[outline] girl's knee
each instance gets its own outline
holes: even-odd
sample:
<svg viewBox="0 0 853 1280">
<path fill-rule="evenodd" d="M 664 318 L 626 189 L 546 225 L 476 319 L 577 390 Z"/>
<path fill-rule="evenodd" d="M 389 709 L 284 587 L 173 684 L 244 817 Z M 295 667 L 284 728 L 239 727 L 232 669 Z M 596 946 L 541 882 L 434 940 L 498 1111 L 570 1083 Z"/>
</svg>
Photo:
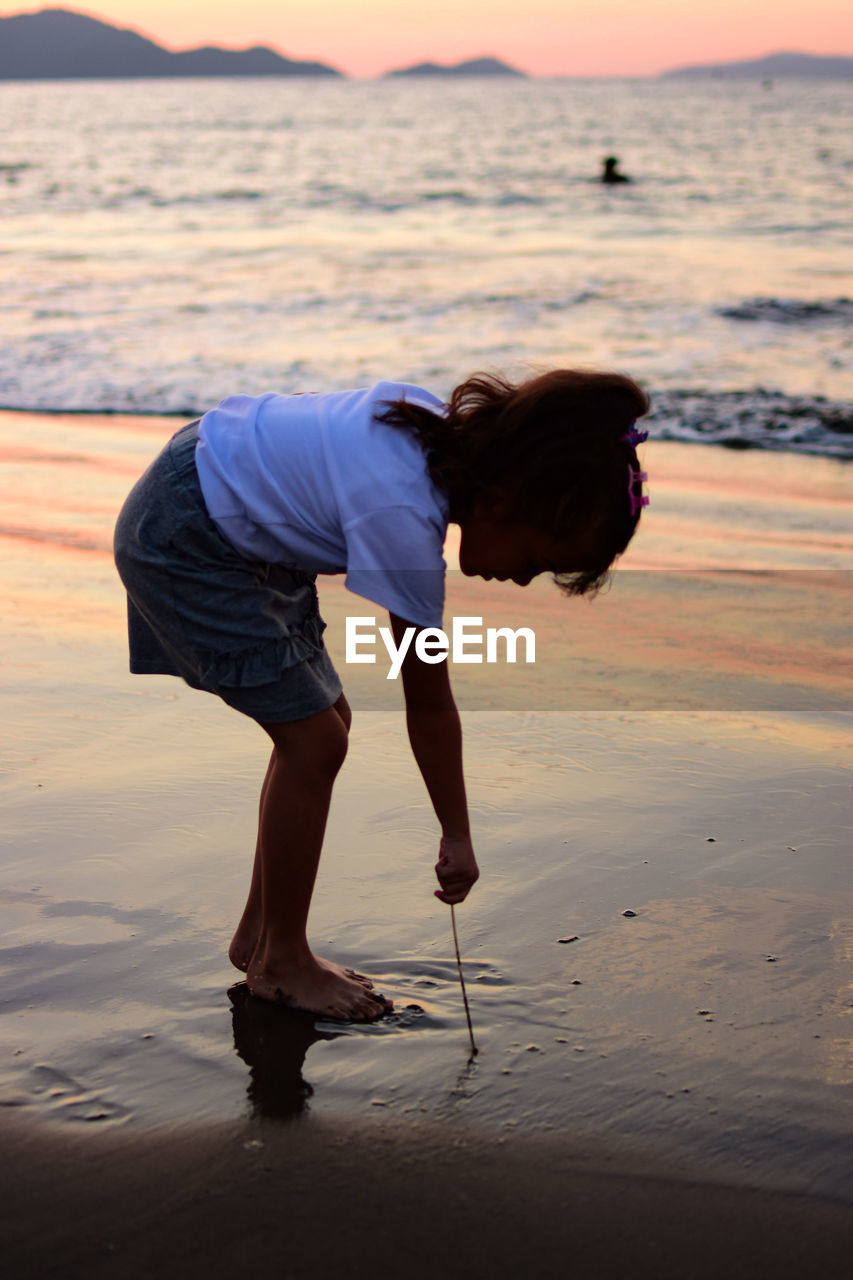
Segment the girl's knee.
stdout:
<svg viewBox="0 0 853 1280">
<path fill-rule="evenodd" d="M 349 726 L 340 714 L 333 708 L 334 717 L 329 716 L 329 724 L 324 728 L 322 741 L 320 745 L 321 765 L 329 775 L 336 776 L 344 764 L 348 749 L 349 733 Z"/>
<path fill-rule="evenodd" d="M 342 714 L 334 706 L 327 711 L 305 720 L 280 724 L 266 724 L 262 726 L 273 740 L 277 756 L 282 760 L 313 773 L 319 772 L 328 777 L 335 777 L 343 765 L 348 750 L 348 726 Z"/>
</svg>

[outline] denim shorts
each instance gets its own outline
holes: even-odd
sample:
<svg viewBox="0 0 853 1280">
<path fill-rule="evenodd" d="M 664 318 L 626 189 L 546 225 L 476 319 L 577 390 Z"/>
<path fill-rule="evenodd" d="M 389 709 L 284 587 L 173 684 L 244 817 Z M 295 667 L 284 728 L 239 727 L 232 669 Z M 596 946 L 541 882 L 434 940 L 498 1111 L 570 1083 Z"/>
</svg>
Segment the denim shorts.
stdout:
<svg viewBox="0 0 853 1280">
<path fill-rule="evenodd" d="M 193 687 L 215 693 L 231 706 L 263 724 L 300 720 L 328 709 L 342 695 L 341 683 L 325 648 L 314 576 L 275 565 L 246 559 L 221 534 L 207 512 L 195 467 L 197 421 L 179 430 L 131 491 L 117 521 L 114 549 L 117 567 L 127 592 L 130 668 L 133 673 L 177 675 Z"/>
</svg>

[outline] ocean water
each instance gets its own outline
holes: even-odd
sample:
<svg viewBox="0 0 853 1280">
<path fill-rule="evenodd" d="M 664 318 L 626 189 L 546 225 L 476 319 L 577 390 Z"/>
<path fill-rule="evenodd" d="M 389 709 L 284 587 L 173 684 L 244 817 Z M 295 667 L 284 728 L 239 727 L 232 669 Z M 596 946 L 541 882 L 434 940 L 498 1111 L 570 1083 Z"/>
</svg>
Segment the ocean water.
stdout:
<svg viewBox="0 0 853 1280">
<path fill-rule="evenodd" d="M 853 223 L 853 150 L 848 129 L 853 87 L 838 83 L 702 84 L 645 81 L 367 82 L 194 81 L 0 84 L 0 408 L 196 415 L 229 393 L 334 389 L 389 376 L 412 379 L 443 393 L 474 369 L 526 370 L 573 362 L 619 368 L 638 378 L 653 394 L 657 436 L 819 453 L 838 458 L 853 457 Z M 609 189 L 595 181 L 603 155 L 616 153 L 633 183 Z"/>
</svg>

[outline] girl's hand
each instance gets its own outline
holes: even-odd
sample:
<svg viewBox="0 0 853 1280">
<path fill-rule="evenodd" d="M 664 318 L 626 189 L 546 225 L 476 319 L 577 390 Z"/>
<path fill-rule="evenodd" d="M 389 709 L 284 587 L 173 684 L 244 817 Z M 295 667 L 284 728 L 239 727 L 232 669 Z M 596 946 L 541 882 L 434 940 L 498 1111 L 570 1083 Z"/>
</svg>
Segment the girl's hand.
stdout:
<svg viewBox="0 0 853 1280">
<path fill-rule="evenodd" d="M 470 837 L 456 838 L 443 837 L 440 842 L 439 858 L 434 869 L 442 889 L 435 891 L 435 896 L 448 905 L 463 902 L 473 885 L 480 876 Z"/>
</svg>

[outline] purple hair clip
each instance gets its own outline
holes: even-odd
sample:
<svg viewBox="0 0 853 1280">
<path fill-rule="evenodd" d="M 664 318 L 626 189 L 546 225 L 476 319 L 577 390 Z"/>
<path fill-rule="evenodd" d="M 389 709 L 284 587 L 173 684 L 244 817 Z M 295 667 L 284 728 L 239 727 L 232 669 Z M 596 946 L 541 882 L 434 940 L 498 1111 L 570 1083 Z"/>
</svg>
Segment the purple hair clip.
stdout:
<svg viewBox="0 0 853 1280">
<path fill-rule="evenodd" d="M 627 443 L 635 448 L 648 439 L 649 432 L 647 430 L 643 431 L 638 430 L 633 422 L 622 438 L 622 442 Z"/>
<path fill-rule="evenodd" d="M 649 479 L 646 471 L 636 470 L 628 463 L 628 493 L 630 504 L 630 513 L 632 517 L 639 514 L 643 507 L 649 505 L 649 497 L 642 493 L 642 484 Z"/>
</svg>

